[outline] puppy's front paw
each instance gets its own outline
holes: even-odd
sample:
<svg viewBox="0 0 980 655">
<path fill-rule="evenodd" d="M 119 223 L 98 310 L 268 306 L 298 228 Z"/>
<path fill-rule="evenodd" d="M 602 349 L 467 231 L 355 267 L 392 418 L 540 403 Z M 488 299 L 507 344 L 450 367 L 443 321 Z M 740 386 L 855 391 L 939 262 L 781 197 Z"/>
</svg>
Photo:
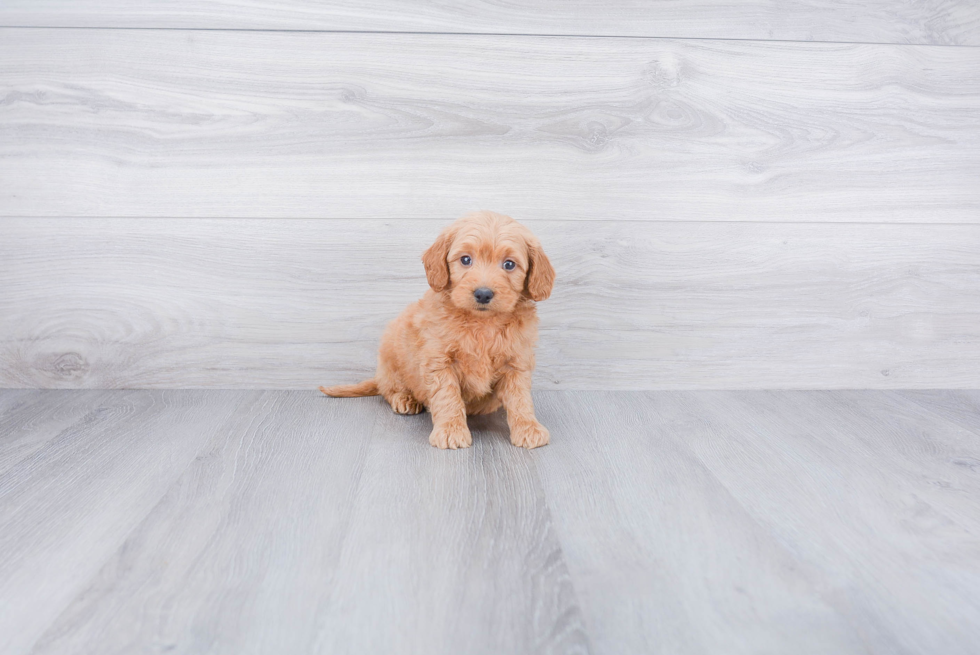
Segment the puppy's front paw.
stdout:
<svg viewBox="0 0 980 655">
<path fill-rule="evenodd" d="M 457 427 L 438 426 L 434 428 L 430 434 L 429 441 L 431 445 L 443 449 L 454 449 L 470 447 L 472 444 L 472 436 L 467 426 Z"/>
<path fill-rule="evenodd" d="M 513 445 L 530 449 L 546 445 L 549 443 L 550 437 L 549 431 L 537 421 L 523 425 L 511 430 L 510 438 Z"/>
</svg>

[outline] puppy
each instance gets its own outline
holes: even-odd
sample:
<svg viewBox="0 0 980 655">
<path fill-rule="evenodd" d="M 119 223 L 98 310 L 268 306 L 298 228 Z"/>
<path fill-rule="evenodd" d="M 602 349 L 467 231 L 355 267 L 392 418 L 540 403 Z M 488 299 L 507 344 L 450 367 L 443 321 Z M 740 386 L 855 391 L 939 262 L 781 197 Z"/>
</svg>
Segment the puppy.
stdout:
<svg viewBox="0 0 980 655">
<path fill-rule="evenodd" d="M 466 215 L 446 228 L 422 257 L 430 289 L 388 326 L 381 340 L 376 376 L 357 384 L 319 389 L 333 398 L 382 395 L 398 414 L 415 414 L 429 409 L 434 425 L 428 441 L 436 448 L 466 448 L 473 442 L 465 416 L 492 413 L 502 405 L 506 411 L 512 444 L 531 449 L 549 443 L 549 431 L 536 420 L 530 393 L 538 322 L 535 303 L 549 298 L 556 275 L 537 238 L 528 229 L 511 218 L 488 210 Z"/>
</svg>

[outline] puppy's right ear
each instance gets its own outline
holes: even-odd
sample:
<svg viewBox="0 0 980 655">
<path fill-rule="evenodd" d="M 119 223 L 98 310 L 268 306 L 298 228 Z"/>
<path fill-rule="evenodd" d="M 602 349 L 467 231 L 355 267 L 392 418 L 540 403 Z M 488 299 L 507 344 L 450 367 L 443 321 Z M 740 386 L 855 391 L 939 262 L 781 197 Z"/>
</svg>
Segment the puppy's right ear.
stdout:
<svg viewBox="0 0 980 655">
<path fill-rule="evenodd" d="M 433 291 L 441 292 L 448 288 L 450 280 L 449 269 L 447 260 L 453 237 L 449 230 L 444 230 L 433 244 L 423 253 L 422 258 L 428 282 Z"/>
</svg>

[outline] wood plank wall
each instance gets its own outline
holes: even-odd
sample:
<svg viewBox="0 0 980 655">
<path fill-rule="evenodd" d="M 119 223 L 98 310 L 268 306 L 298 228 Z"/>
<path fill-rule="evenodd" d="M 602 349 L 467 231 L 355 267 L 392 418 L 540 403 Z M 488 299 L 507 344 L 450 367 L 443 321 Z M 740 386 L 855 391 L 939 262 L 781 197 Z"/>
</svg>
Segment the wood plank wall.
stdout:
<svg viewBox="0 0 980 655">
<path fill-rule="evenodd" d="M 0 25 L 23 27 L 94 27 L 283 30 L 489 34 L 526 34 L 652 37 L 700 39 L 736 39 L 951 45 L 980 45 L 980 12 L 972 0 L 779 0 L 574 0 L 531 0 L 519 3 L 502 0 L 485 0 L 450 3 L 438 0 L 332 0 L 326 3 L 303 0 L 156 0 L 138 3 L 128 0 L 5 0 L 0 9 Z"/>
<path fill-rule="evenodd" d="M 369 375 L 383 324 L 426 287 L 418 256 L 444 223 L 473 208 L 492 208 L 524 220 L 539 233 L 560 274 L 554 298 L 542 304 L 539 388 L 980 388 L 980 47 L 980 2 L 595 2 L 468 3 L 454 8 L 431 2 L 249 2 L 9 0 L 0 5 L 0 387 L 216 387 L 302 388 Z"/>
</svg>

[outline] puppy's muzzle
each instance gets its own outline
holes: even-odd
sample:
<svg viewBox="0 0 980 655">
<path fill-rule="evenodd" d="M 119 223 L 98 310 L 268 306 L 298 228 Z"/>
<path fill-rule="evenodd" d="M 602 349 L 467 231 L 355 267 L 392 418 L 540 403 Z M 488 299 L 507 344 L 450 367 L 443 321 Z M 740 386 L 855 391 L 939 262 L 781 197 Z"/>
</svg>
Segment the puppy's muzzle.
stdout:
<svg viewBox="0 0 980 655">
<path fill-rule="evenodd" d="M 473 294 L 478 304 L 484 305 L 489 304 L 493 297 L 494 293 L 490 288 L 482 287 L 475 290 Z"/>
</svg>

